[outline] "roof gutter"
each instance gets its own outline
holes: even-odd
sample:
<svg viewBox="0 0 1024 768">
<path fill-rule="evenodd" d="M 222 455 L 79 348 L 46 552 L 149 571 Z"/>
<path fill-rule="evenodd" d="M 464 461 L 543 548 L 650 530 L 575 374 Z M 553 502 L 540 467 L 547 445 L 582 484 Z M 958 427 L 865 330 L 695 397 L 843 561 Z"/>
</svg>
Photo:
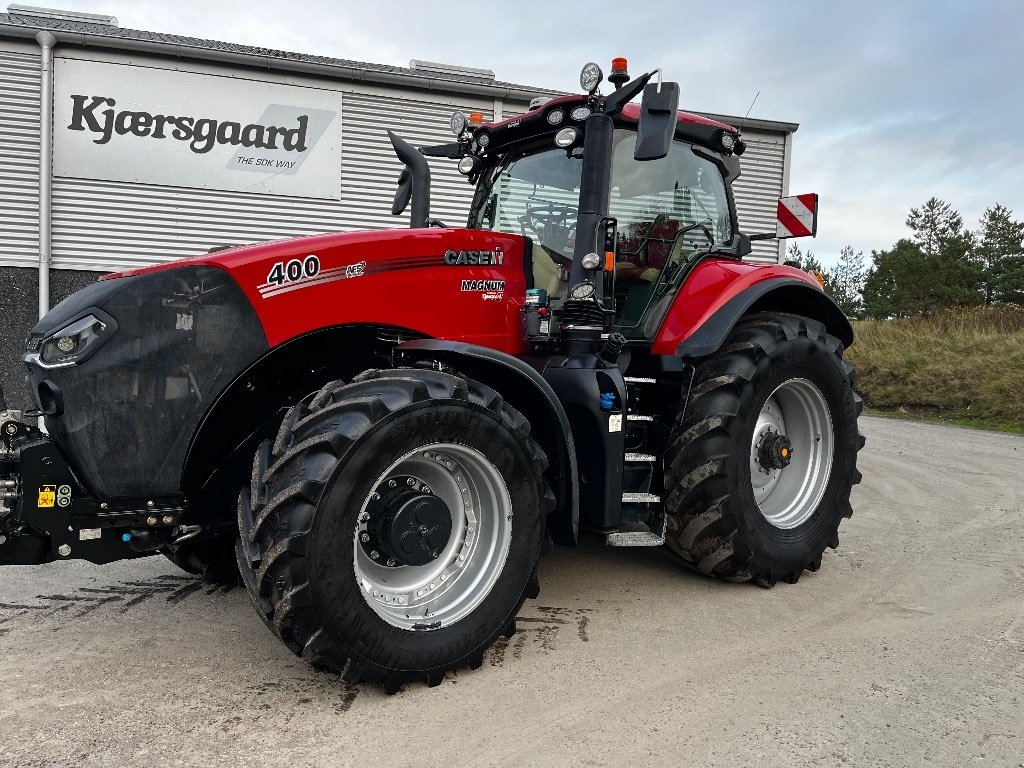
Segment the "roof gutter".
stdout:
<svg viewBox="0 0 1024 768">
<path fill-rule="evenodd" d="M 303 73 L 373 83 L 403 86 L 428 90 L 479 95 L 519 102 L 528 102 L 539 94 L 557 92 L 544 89 L 515 87 L 411 76 L 401 73 L 383 72 L 338 64 L 323 64 L 273 56 L 240 53 L 210 48 L 166 42 L 156 42 L 109 35 L 40 29 L 18 24 L 0 23 L 0 36 L 32 38 L 38 33 L 49 34 L 62 44 L 67 45 L 132 51 L 206 61 L 216 61 L 261 69 Z"/>
</svg>

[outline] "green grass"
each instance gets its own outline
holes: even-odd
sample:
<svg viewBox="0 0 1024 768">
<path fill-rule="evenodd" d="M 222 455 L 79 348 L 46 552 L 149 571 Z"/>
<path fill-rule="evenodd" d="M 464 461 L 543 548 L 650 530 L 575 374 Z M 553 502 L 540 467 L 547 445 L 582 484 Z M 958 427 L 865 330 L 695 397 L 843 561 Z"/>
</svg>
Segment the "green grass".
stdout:
<svg viewBox="0 0 1024 768">
<path fill-rule="evenodd" d="M 1024 435 L 1024 423 L 1011 421 L 1004 421 L 989 419 L 944 418 L 921 412 L 905 410 L 884 410 L 872 408 L 868 408 L 864 411 L 867 415 L 887 418 L 904 419 L 944 425 L 950 425 L 975 429 Z"/>
<path fill-rule="evenodd" d="M 1024 433 L 1024 308 L 976 308 L 951 310 L 930 317 L 894 320 L 865 320 L 854 323 L 856 341 L 846 354 L 856 367 L 857 385 L 870 409 L 886 415 L 933 420 L 985 429 Z"/>
</svg>

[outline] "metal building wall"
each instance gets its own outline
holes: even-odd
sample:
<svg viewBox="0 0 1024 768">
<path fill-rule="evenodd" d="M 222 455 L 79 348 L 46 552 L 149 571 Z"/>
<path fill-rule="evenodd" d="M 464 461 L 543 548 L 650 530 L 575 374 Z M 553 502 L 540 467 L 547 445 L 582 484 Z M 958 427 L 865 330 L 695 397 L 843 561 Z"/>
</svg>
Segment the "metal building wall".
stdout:
<svg viewBox="0 0 1024 768">
<path fill-rule="evenodd" d="M 0 234 L 0 258 L 5 265 L 34 267 L 38 264 L 39 178 L 40 55 L 38 46 L 0 40 Z"/>
<path fill-rule="evenodd" d="M 452 109 L 481 111 L 490 120 L 495 103 L 487 99 L 336 82 L 342 96 L 341 201 L 57 177 L 53 184 L 53 268 L 108 271 L 146 265 L 205 252 L 211 247 L 337 231 L 407 226 L 407 216 L 391 217 L 390 206 L 400 168 L 384 132 L 390 127 L 417 145 L 451 140 L 446 126 Z M 33 44 L 4 40 L 0 45 L 0 151 L 0 218 L 4 223 L 4 250 L 0 257 L 5 265 L 33 267 L 38 263 L 38 171 L 39 53 Z M 735 186 L 740 225 L 748 233 L 774 231 L 775 199 L 785 193 L 786 134 L 745 130 L 748 150 L 741 159 L 743 174 Z M 472 190 L 450 162 L 432 159 L 433 183 L 432 216 L 454 226 L 462 225 Z M 167 61 L 167 68 L 232 75 L 245 78 L 296 81 L 304 78 L 208 64 Z M 753 261 L 778 261 L 780 249 L 776 240 L 754 243 Z M 57 56 L 106 59 L 108 54 L 57 47 Z M 525 111 L 527 105 L 508 103 L 501 108 L 505 117 Z M 331 82 L 317 78 L 317 87 L 331 87 Z M 110 53 L 110 59 L 125 61 L 123 56 Z M 148 57 L 150 67 L 162 58 Z"/>
<path fill-rule="evenodd" d="M 744 130 L 744 139 L 748 148 L 740 158 L 741 176 L 733 185 L 737 208 L 740 231 L 749 234 L 775 232 L 777 199 L 785 194 L 786 134 Z M 780 245 L 778 240 L 754 241 L 752 252 L 746 260 L 761 262 L 779 262 Z"/>
<path fill-rule="evenodd" d="M 451 141 L 448 125 L 452 110 L 482 111 L 487 119 L 492 118 L 493 102 L 473 101 L 454 95 L 428 94 L 396 89 L 363 88 L 337 83 L 342 95 L 342 163 L 334 172 L 341 173 L 341 200 L 313 199 L 134 183 L 57 177 L 53 184 L 53 267 L 59 269 L 119 270 L 204 253 L 212 247 L 339 231 L 408 226 L 408 216 L 392 217 L 390 208 L 401 167 L 385 134 L 389 127 L 416 145 Z M 464 225 L 472 189 L 450 161 L 432 160 L 432 216 L 452 226 Z M 250 71 L 238 70 L 236 76 L 255 77 Z M 331 83 L 317 82 L 318 88 L 331 87 Z"/>
</svg>

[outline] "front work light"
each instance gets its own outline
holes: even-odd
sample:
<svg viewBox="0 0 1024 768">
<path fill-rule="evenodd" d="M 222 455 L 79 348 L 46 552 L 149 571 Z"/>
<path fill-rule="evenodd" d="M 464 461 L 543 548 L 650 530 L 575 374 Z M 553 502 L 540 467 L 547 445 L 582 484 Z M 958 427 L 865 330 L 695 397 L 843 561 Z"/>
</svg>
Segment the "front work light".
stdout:
<svg viewBox="0 0 1024 768">
<path fill-rule="evenodd" d="M 578 137 L 578 132 L 576 128 L 571 127 L 567 127 L 558 131 L 555 136 L 554 142 L 557 147 L 564 148 L 569 147 L 575 143 Z"/>
<path fill-rule="evenodd" d="M 599 66 L 593 62 L 588 62 L 583 68 L 580 75 L 579 82 L 582 89 L 588 93 L 593 93 L 598 87 L 603 79 L 603 73 Z"/>
<path fill-rule="evenodd" d="M 556 109 L 549 112 L 546 117 L 547 122 L 551 125 L 558 125 L 564 120 L 564 112 L 560 109 Z"/>
<path fill-rule="evenodd" d="M 450 127 L 453 134 L 457 136 L 461 135 L 467 126 L 467 119 L 464 113 L 457 110 L 451 115 L 450 122 Z"/>
</svg>

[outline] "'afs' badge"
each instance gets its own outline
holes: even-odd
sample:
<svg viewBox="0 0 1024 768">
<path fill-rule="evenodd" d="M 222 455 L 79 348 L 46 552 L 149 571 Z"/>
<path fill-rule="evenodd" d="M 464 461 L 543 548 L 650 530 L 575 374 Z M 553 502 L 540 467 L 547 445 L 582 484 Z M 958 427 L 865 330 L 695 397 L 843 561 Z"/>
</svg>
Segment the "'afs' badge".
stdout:
<svg viewBox="0 0 1024 768">
<path fill-rule="evenodd" d="M 501 248 L 496 248 L 492 251 L 460 250 L 461 251 L 447 250 L 444 255 L 444 262 L 448 265 L 468 266 L 472 265 L 487 266 L 499 266 L 503 265 L 504 254 Z"/>
</svg>

